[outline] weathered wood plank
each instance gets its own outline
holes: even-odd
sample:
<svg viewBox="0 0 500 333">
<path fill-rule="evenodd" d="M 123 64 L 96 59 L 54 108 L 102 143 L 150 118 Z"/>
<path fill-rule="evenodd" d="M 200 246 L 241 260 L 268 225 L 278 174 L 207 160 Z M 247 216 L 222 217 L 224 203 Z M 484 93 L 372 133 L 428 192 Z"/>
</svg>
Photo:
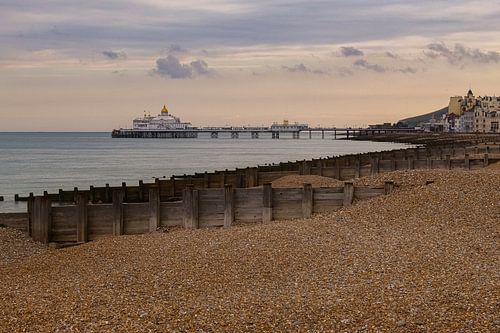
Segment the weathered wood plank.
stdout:
<svg viewBox="0 0 500 333">
<path fill-rule="evenodd" d="M 24 231 L 27 231 L 28 225 L 28 220 L 29 218 L 28 213 L 0 213 L 0 224 L 4 225 L 8 227 Z"/>
<path fill-rule="evenodd" d="M 183 226 L 184 209 L 182 200 L 177 202 L 164 202 L 160 204 L 161 215 L 161 226 Z"/>
</svg>

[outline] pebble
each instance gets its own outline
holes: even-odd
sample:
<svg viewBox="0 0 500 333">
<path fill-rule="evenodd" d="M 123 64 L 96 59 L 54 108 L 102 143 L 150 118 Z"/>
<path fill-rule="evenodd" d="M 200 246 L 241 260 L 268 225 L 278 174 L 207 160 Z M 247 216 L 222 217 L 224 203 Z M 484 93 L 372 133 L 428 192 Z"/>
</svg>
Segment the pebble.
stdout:
<svg viewBox="0 0 500 333">
<path fill-rule="evenodd" d="M 482 170 L 416 170 L 392 172 L 358 179 L 356 183 L 380 185 L 384 180 L 395 180 L 396 188 L 391 194 L 362 201 L 333 213 L 315 215 L 311 218 L 218 229 L 174 230 L 143 235 L 108 237 L 79 246 L 55 250 L 38 249 L 37 245 L 8 229 L 0 229 L 0 332 L 339 332 L 367 331 L 372 332 L 414 331 L 443 332 L 492 332 L 498 324 L 499 289 L 498 231 L 500 227 L 500 173 L 496 167 Z M 15 245 L 18 238 L 26 247 Z M 425 185 L 426 180 L 434 180 L 433 184 Z"/>
</svg>

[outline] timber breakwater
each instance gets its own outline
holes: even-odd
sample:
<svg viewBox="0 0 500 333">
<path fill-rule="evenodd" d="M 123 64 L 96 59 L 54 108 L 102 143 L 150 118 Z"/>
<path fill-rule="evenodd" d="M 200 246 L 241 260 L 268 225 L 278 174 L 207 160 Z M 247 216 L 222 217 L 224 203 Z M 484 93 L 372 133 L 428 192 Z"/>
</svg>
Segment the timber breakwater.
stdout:
<svg viewBox="0 0 500 333">
<path fill-rule="evenodd" d="M 134 187 L 124 183 L 121 187 L 92 187 L 88 190 L 76 189 L 18 199 L 28 200 L 28 212 L 22 213 L 0 214 L 0 223 L 27 231 L 34 239 L 46 243 L 81 243 L 109 235 L 138 234 L 152 232 L 159 228 L 179 226 L 187 228 L 197 228 L 225 226 L 241 223 L 266 223 L 277 220 L 308 217 L 315 213 L 330 212 L 350 205 L 356 199 L 363 199 L 390 193 L 394 185 L 389 181 L 373 186 L 354 186 L 351 180 L 360 177 L 398 170 L 427 169 L 471 169 L 482 168 L 500 160 L 500 136 L 471 136 L 453 139 L 453 143 L 431 144 L 444 138 L 444 136 L 427 136 L 426 146 L 399 150 L 282 163 L 274 165 L 191 175 L 175 176 L 165 180 L 158 179 L 153 183 L 140 183 Z M 314 188 L 309 183 L 299 188 L 273 188 L 271 182 L 289 175 L 316 175 L 346 181 L 342 187 Z"/>
</svg>

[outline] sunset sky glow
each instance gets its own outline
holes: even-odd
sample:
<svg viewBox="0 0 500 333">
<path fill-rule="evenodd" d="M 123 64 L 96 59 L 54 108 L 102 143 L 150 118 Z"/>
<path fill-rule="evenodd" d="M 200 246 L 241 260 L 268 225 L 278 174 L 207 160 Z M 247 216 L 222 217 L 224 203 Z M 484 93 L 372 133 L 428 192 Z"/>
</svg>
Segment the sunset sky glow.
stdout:
<svg viewBox="0 0 500 333">
<path fill-rule="evenodd" d="M 157 0 L 122 0 L 118 1 L 84 0 L 66 1 L 0 0 L 0 131 L 109 131 L 114 128 L 131 126 L 131 120 L 146 110 L 156 115 L 165 103 L 171 112 L 196 126 L 221 125 L 267 124 L 285 119 L 323 126 L 364 126 L 371 123 L 388 122 L 436 110 L 447 105 L 449 96 L 465 93 L 471 87 L 477 95 L 500 95 L 500 1 L 428 0 L 411 1 L 395 0 L 333 0 L 329 1 L 299 0 L 248 1 L 208 0 L 161 1 Z"/>
</svg>

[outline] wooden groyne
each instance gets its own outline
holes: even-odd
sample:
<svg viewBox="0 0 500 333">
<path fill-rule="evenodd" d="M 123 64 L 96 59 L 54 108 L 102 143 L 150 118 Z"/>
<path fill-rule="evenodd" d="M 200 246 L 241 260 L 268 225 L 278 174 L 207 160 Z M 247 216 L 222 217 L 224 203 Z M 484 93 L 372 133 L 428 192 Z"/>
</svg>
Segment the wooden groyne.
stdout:
<svg viewBox="0 0 500 333">
<path fill-rule="evenodd" d="M 125 183 L 118 187 L 93 187 L 84 191 L 77 189 L 50 194 L 46 192 L 39 196 L 32 195 L 22 199 L 27 201 L 27 212 L 0 214 L 0 224 L 26 231 L 36 240 L 45 243 L 80 243 L 108 235 L 139 234 L 153 231 L 160 227 L 172 227 L 199 228 L 223 226 L 227 227 L 235 223 L 265 223 L 275 220 L 307 217 L 314 213 L 332 211 L 351 204 L 353 199 L 363 199 L 391 192 L 393 186 L 391 182 L 375 187 L 354 187 L 350 179 L 398 170 L 425 169 L 478 169 L 500 161 L 500 143 L 497 136 L 482 137 L 479 142 L 477 136 L 466 138 L 459 144 L 430 144 L 420 147 L 290 162 L 249 168 L 180 176 L 175 176 L 170 179 L 156 179 L 154 183 L 139 182 L 139 186 L 129 186 Z M 318 175 L 346 181 L 343 187 L 321 188 L 314 189 L 306 183 L 303 188 L 285 189 L 271 187 L 271 182 L 287 175 Z M 442 142 L 442 137 L 436 140 Z"/>
<path fill-rule="evenodd" d="M 354 140 L 365 140 L 383 142 L 393 142 L 433 146 L 472 146 L 489 143 L 500 143 L 500 133 L 439 133 L 411 132 L 404 133 L 402 132 L 397 133 L 369 132 L 362 132 L 358 135 L 352 138 Z"/>
<path fill-rule="evenodd" d="M 290 189 L 272 188 L 270 182 L 287 175 L 319 175 L 340 179 L 348 179 L 397 170 L 420 169 L 475 169 L 484 167 L 500 160 L 500 145 L 485 145 L 477 147 L 446 150 L 442 148 L 419 148 L 339 157 L 332 159 L 332 167 L 322 159 L 292 163 L 298 170 L 267 171 L 254 168 L 242 178 L 236 173 L 214 174 L 214 179 L 186 177 L 175 181 L 172 185 L 177 187 L 162 187 L 159 181 L 142 188 L 142 201 L 130 202 L 140 196 L 132 197 L 129 187 L 108 188 L 111 200 L 105 203 L 91 201 L 90 192 L 76 192 L 74 202 L 68 205 L 61 205 L 48 194 L 30 197 L 28 201 L 28 212 L 22 213 L 0 214 L 0 224 L 24 230 L 36 240 L 45 243 L 79 243 L 110 235 L 139 234 L 154 231 L 160 227 L 174 227 L 197 228 L 230 226 L 235 223 L 264 223 L 277 220 L 307 217 L 314 213 L 332 211 L 351 204 L 353 199 L 363 199 L 392 192 L 393 183 L 388 182 L 377 187 L 354 187 L 352 182 L 346 181 L 343 187 L 313 188 L 308 184 L 301 188 Z M 233 182 L 239 182 L 248 187 L 235 187 Z"/>
<path fill-rule="evenodd" d="M 136 185 L 131 185 L 124 182 L 119 186 L 92 186 L 88 189 L 75 188 L 68 190 L 61 189 L 56 193 L 49 193 L 45 190 L 43 195 L 49 197 L 52 202 L 65 203 L 75 203 L 79 194 L 84 192 L 92 203 L 112 203 L 112 193 L 120 188 L 124 194 L 124 201 L 131 203 L 148 202 L 149 188 L 158 187 L 162 201 L 174 200 L 181 197 L 183 189 L 188 185 L 192 185 L 196 188 L 222 188 L 225 184 L 229 184 L 236 188 L 246 188 L 262 185 L 288 175 L 317 175 L 329 177 L 341 180 L 347 180 L 372 174 L 377 171 L 384 172 L 406 168 L 410 164 L 410 168 L 422 168 L 430 165 L 434 168 L 449 163 L 451 168 L 458 167 L 465 167 L 464 156 L 468 155 L 472 167 L 483 162 L 487 153 L 489 161 L 495 161 L 500 153 L 498 144 L 471 146 L 454 145 L 440 146 L 430 145 L 426 147 L 411 148 L 371 153 L 357 154 L 281 163 L 273 165 L 258 166 L 241 169 L 218 171 L 210 173 L 196 173 L 192 175 L 179 175 L 173 176 L 168 179 L 156 179 L 152 184 L 141 181 Z M 26 201 L 35 194 L 25 197 L 15 195 L 15 201 Z"/>
<path fill-rule="evenodd" d="M 109 204 L 91 204 L 85 194 L 80 194 L 76 205 L 53 206 L 48 196 L 36 196 L 29 211 L 25 216 L 26 222 L 24 230 L 37 241 L 44 243 L 81 243 L 112 235 L 122 235 L 141 234 L 155 231 L 162 227 L 174 227 L 178 226 L 191 229 L 214 227 L 229 227 L 236 223 L 268 223 L 275 220 L 309 217 L 314 213 L 329 212 L 351 205 L 354 199 L 360 200 L 390 193 L 394 183 L 389 182 L 377 187 L 355 187 L 352 182 L 346 182 L 343 187 L 321 188 L 312 188 L 310 184 L 306 184 L 301 188 L 274 189 L 269 183 L 261 187 L 235 189 L 230 184 L 218 189 L 195 189 L 190 185 L 183 191 L 182 200 L 174 202 L 164 202 L 160 200 L 158 188 L 150 188 L 149 203 L 124 203 L 122 190 L 113 191 L 113 202 Z"/>
</svg>

